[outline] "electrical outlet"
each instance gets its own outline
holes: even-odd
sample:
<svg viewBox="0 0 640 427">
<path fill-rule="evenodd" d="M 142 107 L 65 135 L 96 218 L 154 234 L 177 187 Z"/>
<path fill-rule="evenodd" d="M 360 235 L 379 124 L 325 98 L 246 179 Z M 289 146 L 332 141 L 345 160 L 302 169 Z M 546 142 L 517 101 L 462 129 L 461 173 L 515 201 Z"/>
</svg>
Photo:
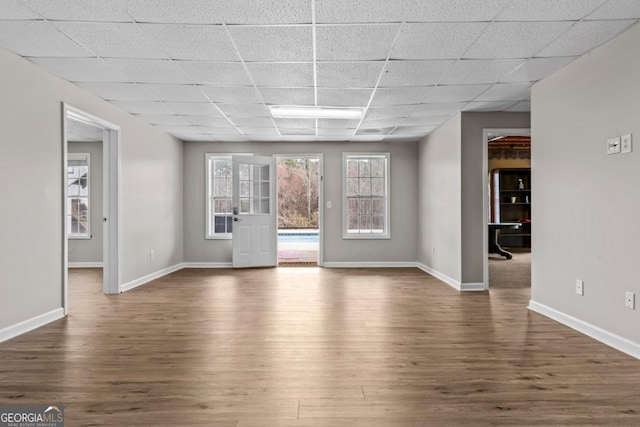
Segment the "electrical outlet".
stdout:
<svg viewBox="0 0 640 427">
<path fill-rule="evenodd" d="M 607 154 L 617 154 L 621 152 L 621 146 L 620 148 L 621 142 L 620 144 L 621 138 L 619 137 L 614 137 L 616 138 L 611 138 L 607 140 Z"/>
<path fill-rule="evenodd" d="M 621 138 L 621 152 L 624 153 L 631 153 L 632 151 L 632 138 L 631 134 L 626 134 L 628 135 L 623 135 Z"/>
<path fill-rule="evenodd" d="M 634 292 L 625 292 L 625 307 L 634 310 L 635 308 L 635 296 Z"/>
<path fill-rule="evenodd" d="M 584 294 L 584 281 L 580 280 L 576 280 L 576 284 L 575 291 L 577 295 L 583 296 Z"/>
<path fill-rule="evenodd" d="M 152 249 L 149 253 L 149 259 L 150 261 L 154 260 L 154 258 L 155 254 L 153 250 Z"/>
</svg>

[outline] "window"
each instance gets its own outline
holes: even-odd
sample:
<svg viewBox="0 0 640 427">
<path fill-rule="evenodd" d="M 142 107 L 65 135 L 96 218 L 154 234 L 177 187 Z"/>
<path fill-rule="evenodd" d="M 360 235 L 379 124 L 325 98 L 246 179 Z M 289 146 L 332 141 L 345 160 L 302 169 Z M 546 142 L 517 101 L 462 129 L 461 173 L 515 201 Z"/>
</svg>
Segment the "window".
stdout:
<svg viewBox="0 0 640 427">
<path fill-rule="evenodd" d="M 68 237 L 75 239 L 90 239 L 89 208 L 89 190 L 90 186 L 89 171 L 89 153 L 69 153 L 67 161 L 67 204 L 66 208 Z"/>
<path fill-rule="evenodd" d="M 390 238 L 389 221 L 389 169 L 390 153 L 343 153 L 344 200 L 343 238 Z"/>
</svg>

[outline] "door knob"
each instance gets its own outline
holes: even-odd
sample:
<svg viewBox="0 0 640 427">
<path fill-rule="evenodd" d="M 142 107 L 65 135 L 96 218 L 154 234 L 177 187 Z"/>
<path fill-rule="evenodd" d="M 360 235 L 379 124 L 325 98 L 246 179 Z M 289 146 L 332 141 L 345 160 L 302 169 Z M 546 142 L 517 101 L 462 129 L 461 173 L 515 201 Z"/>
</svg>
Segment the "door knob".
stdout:
<svg viewBox="0 0 640 427">
<path fill-rule="evenodd" d="M 241 220 L 239 219 L 241 218 L 235 217 L 233 218 L 234 222 L 238 222 Z"/>
</svg>

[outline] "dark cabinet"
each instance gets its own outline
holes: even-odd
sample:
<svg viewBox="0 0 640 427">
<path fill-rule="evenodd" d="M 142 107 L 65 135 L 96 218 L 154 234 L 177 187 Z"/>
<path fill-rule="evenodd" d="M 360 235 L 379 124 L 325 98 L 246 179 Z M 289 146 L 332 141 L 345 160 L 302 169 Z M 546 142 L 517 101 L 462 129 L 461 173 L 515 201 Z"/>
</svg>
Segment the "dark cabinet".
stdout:
<svg viewBox="0 0 640 427">
<path fill-rule="evenodd" d="M 499 245 L 506 247 L 516 247 L 531 248 L 531 176 L 530 169 L 501 169 L 491 170 L 491 216 L 490 221 L 495 223 L 518 222 L 523 225 L 517 229 L 507 229 L 500 231 Z"/>
</svg>

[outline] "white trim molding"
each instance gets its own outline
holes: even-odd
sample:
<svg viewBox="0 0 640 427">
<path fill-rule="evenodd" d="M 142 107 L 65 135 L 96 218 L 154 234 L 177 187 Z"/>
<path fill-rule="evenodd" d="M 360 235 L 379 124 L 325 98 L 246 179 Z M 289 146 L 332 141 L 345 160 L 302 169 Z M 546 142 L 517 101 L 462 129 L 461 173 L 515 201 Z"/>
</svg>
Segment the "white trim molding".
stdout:
<svg viewBox="0 0 640 427">
<path fill-rule="evenodd" d="M 0 330 L 0 342 L 3 342 L 43 326 L 47 324 L 60 319 L 65 316 L 63 307 L 62 307 L 34 317 L 10 326 Z"/>
<path fill-rule="evenodd" d="M 401 268 L 416 267 L 416 262 L 325 262 L 323 267 L 330 268 Z"/>
<path fill-rule="evenodd" d="M 416 267 L 425 272 L 431 275 L 444 282 L 455 289 L 459 291 L 465 292 L 472 291 L 486 291 L 486 286 L 482 283 L 462 283 L 459 281 L 452 278 L 421 263 L 416 263 Z"/>
<path fill-rule="evenodd" d="M 182 264 L 182 268 L 201 269 L 218 269 L 231 268 L 233 267 L 231 262 L 186 262 Z"/>
<path fill-rule="evenodd" d="M 104 263 L 102 262 L 69 262 L 68 264 L 68 268 L 102 268 L 104 267 Z"/>
<path fill-rule="evenodd" d="M 163 269 L 139 278 L 125 284 L 121 287 L 121 291 L 124 292 L 128 291 L 145 284 L 157 279 L 165 276 L 177 271 L 181 270 L 185 266 L 181 263 Z"/>
<path fill-rule="evenodd" d="M 549 318 L 605 344 L 640 360 L 640 344 L 632 341 L 574 317 L 545 305 L 532 300 L 529 301 L 528 309 Z"/>
</svg>

